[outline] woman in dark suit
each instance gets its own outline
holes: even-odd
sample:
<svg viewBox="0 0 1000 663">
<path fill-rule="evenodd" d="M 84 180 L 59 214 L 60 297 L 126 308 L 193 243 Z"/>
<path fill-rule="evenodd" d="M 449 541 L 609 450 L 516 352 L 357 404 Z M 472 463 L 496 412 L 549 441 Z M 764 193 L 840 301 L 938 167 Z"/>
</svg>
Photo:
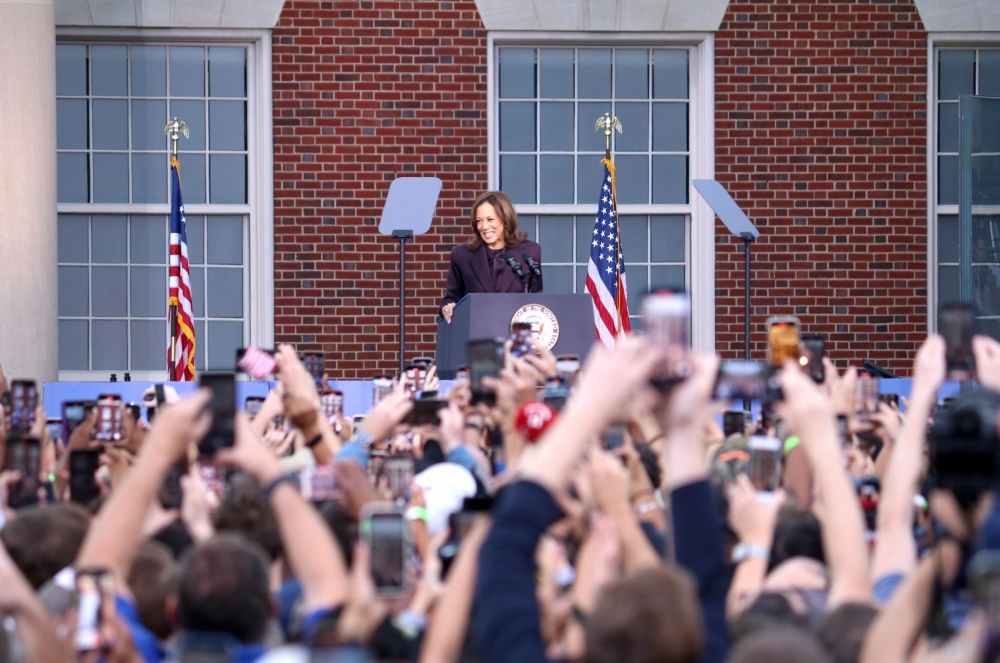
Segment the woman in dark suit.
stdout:
<svg viewBox="0 0 1000 663">
<path fill-rule="evenodd" d="M 524 286 L 511 267 L 505 262 L 504 254 L 509 252 L 519 264 L 523 273 L 529 280 L 529 292 L 542 292 L 542 278 L 533 275 L 523 254 L 528 253 L 540 266 L 541 260 L 541 250 L 537 243 L 527 240 L 527 234 L 518 230 L 517 214 L 509 198 L 501 191 L 490 191 L 477 196 L 471 207 L 471 226 L 475 234 L 467 244 L 457 246 L 451 251 L 449 273 L 447 278 L 446 291 L 441 303 L 440 311 L 445 320 L 450 324 L 455 304 L 467 293 L 515 293 L 524 291 Z"/>
</svg>

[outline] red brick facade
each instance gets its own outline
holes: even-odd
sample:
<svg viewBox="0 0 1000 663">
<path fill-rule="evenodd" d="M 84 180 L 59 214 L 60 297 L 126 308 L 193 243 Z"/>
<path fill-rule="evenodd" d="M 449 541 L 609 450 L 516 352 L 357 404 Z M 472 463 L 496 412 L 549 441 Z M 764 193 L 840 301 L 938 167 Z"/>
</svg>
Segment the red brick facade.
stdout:
<svg viewBox="0 0 1000 663">
<path fill-rule="evenodd" d="M 275 214 L 275 340 L 294 343 L 302 350 L 324 351 L 332 378 L 369 378 L 378 370 L 392 370 L 398 362 L 398 243 L 379 234 L 377 227 L 389 185 L 398 176 L 438 176 L 445 182 L 431 232 L 407 246 L 407 355 L 433 354 L 438 303 L 443 291 L 450 247 L 467 238 L 466 205 L 487 186 L 486 34 L 473 1 L 344 1 L 288 0 L 273 35 Z"/>
<path fill-rule="evenodd" d="M 753 249 L 753 353 L 762 358 L 765 345 L 764 321 L 768 315 L 796 314 L 805 331 L 825 334 L 829 353 L 841 366 L 870 359 L 897 372 L 908 374 L 914 351 L 927 329 L 926 102 L 927 89 L 926 36 L 913 0 L 854 0 L 848 3 L 825 0 L 732 0 L 715 41 L 716 141 L 716 178 L 726 186 L 762 232 Z M 716 347 L 727 356 L 743 356 L 743 247 L 719 225 L 716 231 Z"/>
<path fill-rule="evenodd" d="M 927 325 L 926 240 L 926 36 L 913 1 L 733 0 L 716 37 L 716 174 L 763 232 L 754 249 L 754 354 L 763 357 L 766 316 L 793 313 L 802 319 L 805 331 L 825 334 L 829 354 L 843 365 L 867 358 L 904 374 Z M 333 378 L 367 378 L 377 370 L 392 370 L 398 360 L 398 245 L 377 233 L 380 210 L 391 181 L 399 175 L 437 175 L 445 183 L 432 232 L 408 246 L 408 353 L 432 354 L 437 303 L 442 291 L 450 247 L 466 238 L 465 205 L 487 186 L 486 33 L 473 0 L 446 2 L 288 0 L 274 33 L 275 267 L 275 338 L 326 353 Z M 716 235 L 716 346 L 727 357 L 742 353 L 743 267 L 740 245 L 719 224 Z"/>
</svg>

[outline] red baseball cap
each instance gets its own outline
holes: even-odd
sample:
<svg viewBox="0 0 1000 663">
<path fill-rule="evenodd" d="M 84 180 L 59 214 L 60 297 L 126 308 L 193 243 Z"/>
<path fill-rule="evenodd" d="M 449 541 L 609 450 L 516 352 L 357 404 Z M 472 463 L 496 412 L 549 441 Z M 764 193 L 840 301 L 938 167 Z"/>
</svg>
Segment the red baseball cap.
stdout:
<svg viewBox="0 0 1000 663">
<path fill-rule="evenodd" d="M 530 401 L 520 407 L 515 418 L 515 426 L 519 433 L 525 437 L 529 443 L 537 442 L 557 417 L 558 413 L 554 408 L 547 404 L 537 401 Z"/>
</svg>

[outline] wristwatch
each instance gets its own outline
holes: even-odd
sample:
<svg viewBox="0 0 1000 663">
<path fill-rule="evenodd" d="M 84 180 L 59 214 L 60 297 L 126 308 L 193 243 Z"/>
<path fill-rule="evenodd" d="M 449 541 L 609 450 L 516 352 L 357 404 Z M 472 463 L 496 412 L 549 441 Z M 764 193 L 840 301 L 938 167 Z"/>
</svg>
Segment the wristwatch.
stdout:
<svg viewBox="0 0 1000 663">
<path fill-rule="evenodd" d="M 765 562 L 769 561 L 770 554 L 770 550 L 763 546 L 753 543 L 741 542 L 734 547 L 731 557 L 731 563 L 737 564 L 750 558 L 758 558 L 764 560 Z"/>
</svg>

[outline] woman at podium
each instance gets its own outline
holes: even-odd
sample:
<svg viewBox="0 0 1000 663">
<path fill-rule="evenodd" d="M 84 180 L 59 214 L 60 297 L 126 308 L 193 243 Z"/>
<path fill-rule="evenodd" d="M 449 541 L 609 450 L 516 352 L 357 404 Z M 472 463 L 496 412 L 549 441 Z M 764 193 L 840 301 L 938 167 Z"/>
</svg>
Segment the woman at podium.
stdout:
<svg viewBox="0 0 1000 663">
<path fill-rule="evenodd" d="M 455 304 L 468 293 L 513 293 L 542 291 L 541 262 L 541 250 L 538 244 L 527 239 L 527 234 L 518 230 L 517 214 L 509 198 L 501 191 L 489 191 L 477 196 L 471 207 L 471 227 L 474 235 L 468 242 L 452 249 L 445 293 L 441 303 L 440 313 L 450 325 Z"/>
</svg>

